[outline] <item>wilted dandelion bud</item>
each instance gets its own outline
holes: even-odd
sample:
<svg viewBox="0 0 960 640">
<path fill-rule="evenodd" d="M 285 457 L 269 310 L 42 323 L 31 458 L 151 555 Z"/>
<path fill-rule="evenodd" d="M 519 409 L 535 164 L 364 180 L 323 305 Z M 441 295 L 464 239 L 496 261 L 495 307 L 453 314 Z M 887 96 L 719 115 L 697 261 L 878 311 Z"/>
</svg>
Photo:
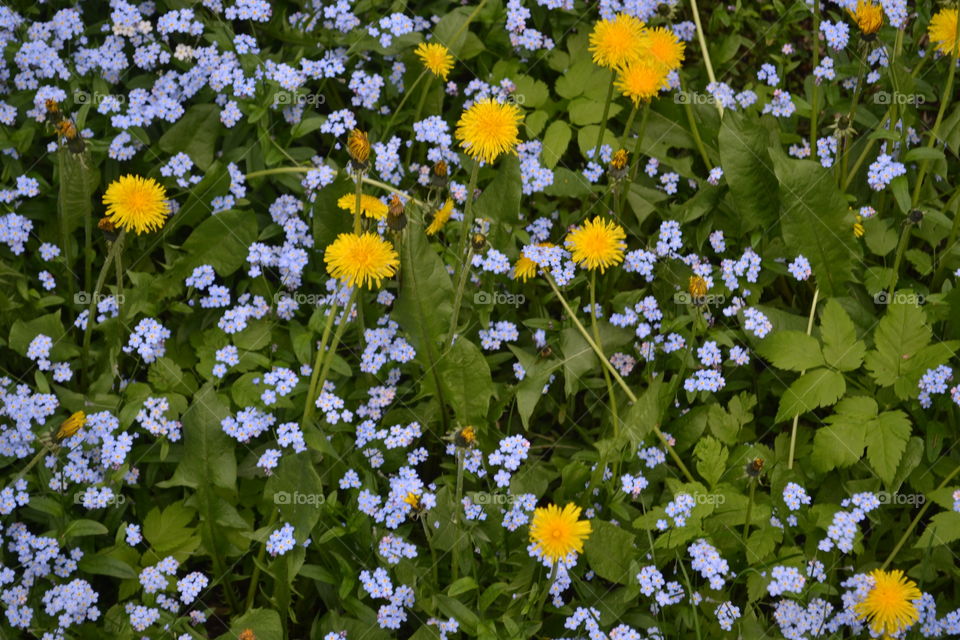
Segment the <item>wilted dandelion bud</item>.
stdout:
<svg viewBox="0 0 960 640">
<path fill-rule="evenodd" d="M 689 278 L 688 290 L 692 298 L 699 299 L 706 295 L 708 287 L 707 282 L 704 278 L 698 275 L 694 275 Z"/>
<path fill-rule="evenodd" d="M 359 170 L 365 169 L 369 158 L 370 146 L 368 135 L 364 132 L 358 129 L 352 129 L 348 136 L 347 145 L 347 149 L 351 159 Z"/>
<path fill-rule="evenodd" d="M 746 467 L 746 471 L 747 475 L 753 478 L 758 477 L 761 473 L 763 469 L 764 465 L 764 458 L 757 457 L 747 463 Z"/>
<path fill-rule="evenodd" d="M 625 177 L 629 161 L 629 155 L 627 151 L 621 148 L 614 153 L 610 161 L 610 174 L 614 179 L 619 180 Z"/>
<path fill-rule="evenodd" d="M 398 195 L 394 193 L 391 196 L 388 206 L 388 210 L 387 223 L 389 228 L 393 231 L 397 232 L 401 231 L 405 228 L 407 221 L 405 213 L 405 208 L 403 203 Z"/>
<path fill-rule="evenodd" d="M 916 224 L 922 221 L 924 215 L 922 210 L 918 209 L 912 209 L 909 213 L 909 218 L 910 222 Z"/>
<path fill-rule="evenodd" d="M 455 433 L 454 440 L 455 445 L 463 448 L 470 447 L 476 444 L 477 439 L 475 430 L 473 426 L 466 426 Z"/>
<path fill-rule="evenodd" d="M 485 235 L 481 233 L 475 233 L 472 238 L 472 244 L 474 251 L 478 253 L 484 249 L 486 245 L 487 239 Z"/>
<path fill-rule="evenodd" d="M 430 179 L 431 186 L 438 188 L 443 188 L 447 185 L 448 179 L 448 166 L 446 162 L 440 159 L 433 167 Z"/>
</svg>

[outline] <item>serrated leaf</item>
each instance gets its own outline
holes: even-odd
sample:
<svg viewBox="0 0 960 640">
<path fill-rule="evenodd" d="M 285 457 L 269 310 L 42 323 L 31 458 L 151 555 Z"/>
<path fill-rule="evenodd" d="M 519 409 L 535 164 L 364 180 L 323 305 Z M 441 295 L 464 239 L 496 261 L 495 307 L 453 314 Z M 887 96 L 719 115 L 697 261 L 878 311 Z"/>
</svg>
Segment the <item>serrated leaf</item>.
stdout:
<svg viewBox="0 0 960 640">
<path fill-rule="evenodd" d="M 765 358 L 780 369 L 799 371 L 809 370 L 823 365 L 824 361 L 819 342 L 814 338 L 800 331 L 783 330 L 774 332 L 761 342 L 757 351 Z"/>
<path fill-rule="evenodd" d="M 924 550 L 928 548 L 952 543 L 960 538 L 960 512 L 949 511 L 935 514 L 915 544 L 914 549 Z"/>
<path fill-rule="evenodd" d="M 879 386 L 891 386 L 910 368 L 907 361 L 929 343 L 932 333 L 926 322 L 925 312 L 916 305 L 898 302 L 890 304 L 885 315 L 880 321 L 874 334 L 875 349 L 865 355 L 865 365 Z"/>
<path fill-rule="evenodd" d="M 842 375 L 829 369 L 821 368 L 806 373 L 791 384 L 781 399 L 777 415 L 775 421 L 778 422 L 820 407 L 832 405 L 845 394 L 846 384 Z"/>
<path fill-rule="evenodd" d="M 892 483 L 907 442 L 911 434 L 911 424 L 907 415 L 901 411 L 887 411 L 882 413 L 870 423 L 866 431 L 867 457 L 875 473 L 888 485 Z"/>
<path fill-rule="evenodd" d="M 821 331 L 823 343 L 823 357 L 830 366 L 843 371 L 851 371 L 857 369 L 861 364 L 866 350 L 864 342 L 857 339 L 856 328 L 849 316 L 836 299 L 831 299 L 826 302 L 821 318 Z"/>
<path fill-rule="evenodd" d="M 708 436 L 698 440 L 693 453 L 697 459 L 697 470 L 710 486 L 714 487 L 723 475 L 728 457 L 728 450 L 715 438 Z"/>
</svg>

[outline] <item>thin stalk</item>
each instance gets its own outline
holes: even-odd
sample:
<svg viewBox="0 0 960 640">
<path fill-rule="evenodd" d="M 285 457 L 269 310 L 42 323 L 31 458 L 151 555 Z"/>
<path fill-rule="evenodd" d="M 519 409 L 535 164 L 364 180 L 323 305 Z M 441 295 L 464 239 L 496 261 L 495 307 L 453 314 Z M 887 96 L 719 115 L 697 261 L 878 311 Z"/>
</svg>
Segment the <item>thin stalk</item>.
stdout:
<svg viewBox="0 0 960 640">
<path fill-rule="evenodd" d="M 464 215 L 458 252 L 457 256 L 463 256 L 465 260 L 457 266 L 455 279 L 458 283 L 447 336 L 447 344 L 452 344 L 456 328 L 466 280 L 466 275 L 469 270 L 470 257 L 468 254 L 472 249 L 470 242 L 474 219 L 473 201 L 479 172 L 479 162 L 475 162 L 472 169 L 468 185 Z"/>
<path fill-rule="evenodd" d="M 335 354 L 337 348 L 348 323 L 354 304 L 358 297 L 359 286 L 353 288 L 350 298 L 345 308 L 341 321 L 334 334 L 328 353 L 323 362 L 323 369 L 320 375 L 319 388 L 321 391 L 329 373 Z"/>
<path fill-rule="evenodd" d="M 608 119 L 609 111 L 614 91 L 614 86 L 616 75 L 616 70 L 611 68 L 610 80 L 602 114 L 601 121 L 596 143 L 593 152 L 593 159 L 599 159 L 599 151 L 602 143 L 603 135 L 605 131 Z"/>
<path fill-rule="evenodd" d="M 938 139 L 939 130 L 947 107 L 951 101 L 957 63 L 956 56 L 950 55 L 950 66 L 947 79 L 946 86 L 941 98 L 941 103 L 928 141 L 927 148 L 934 147 Z M 919 201 L 920 194 L 925 177 L 929 168 L 930 160 L 926 159 L 921 161 L 920 168 L 911 200 L 912 206 L 916 207 Z M 958 29 L 957 37 L 960 37 L 960 29 Z"/>
<path fill-rule="evenodd" d="M 306 166 L 291 166 L 289 167 L 278 167 L 251 172 L 245 175 L 245 179 L 250 179 L 272 175 L 276 175 L 288 173 L 307 173 L 315 169 L 314 167 Z M 371 185 L 390 192 L 403 195 L 410 201 L 422 206 L 426 206 L 421 200 L 407 195 L 404 191 L 393 186 L 365 176 L 361 179 L 364 184 Z"/>
<path fill-rule="evenodd" d="M 820 85 L 814 82 L 811 95 L 810 138 L 811 158 L 816 160 L 817 156 L 818 123 L 819 109 L 819 93 Z M 820 65 L 819 46 L 820 16 L 820 0 L 814 0 L 813 32 L 812 36 L 813 58 L 812 62 L 814 70 Z"/>
<path fill-rule="evenodd" d="M 751 521 L 752 509 L 754 502 L 756 487 L 756 482 L 752 477 L 749 481 L 750 485 L 750 489 L 746 511 L 746 516 L 743 528 L 742 538 L 742 542 L 745 548 L 748 548 L 747 543 L 749 534 L 749 530 Z"/>
<path fill-rule="evenodd" d="M 791 431 L 791 436 L 789 450 L 788 465 L 788 469 L 792 469 L 794 460 L 796 440 L 798 427 L 799 413 L 794 416 Z M 819 287 L 815 290 L 809 313 L 806 334 L 811 335 L 816 308 L 819 296 Z M 799 374 L 804 376 L 805 369 Z"/>
<path fill-rule="evenodd" d="M 913 225 L 908 219 L 904 224 L 894 261 L 893 269 L 889 287 L 888 288 L 888 296 L 892 297 L 899 279 L 899 271 L 905 251 L 908 245 Z"/>
<path fill-rule="evenodd" d="M 937 291 L 942 283 L 944 276 L 944 269 L 946 265 L 945 258 L 955 244 L 960 228 L 960 213 L 954 212 L 953 223 L 944 250 L 939 258 L 938 265 L 933 280 L 932 291 Z M 960 189 L 957 189 L 944 208 L 944 212 L 948 212 L 958 197 L 960 197 Z"/>
<path fill-rule="evenodd" d="M 880 570 L 885 570 L 891 563 L 913 532 L 925 513 L 932 503 L 932 500 L 926 500 L 897 543 L 882 565 Z M 957 466 L 940 484 L 935 491 L 947 486 L 960 471 L 960 466 Z"/>
<path fill-rule="evenodd" d="M 455 582 L 459 576 L 459 553 L 461 536 L 459 535 L 460 515 L 462 508 L 464 470 L 463 453 L 463 449 L 457 446 L 457 452 L 456 456 L 457 464 L 456 495 L 456 501 L 454 505 L 454 529 L 457 533 L 451 556 L 451 582 Z"/>
<path fill-rule="evenodd" d="M 690 100 L 684 101 L 684 108 L 692 136 L 707 170 L 713 169 L 712 165 L 699 132 L 699 129 L 694 116 L 693 107 Z"/>
<path fill-rule="evenodd" d="M 616 369 L 603 354 L 602 350 L 577 318 L 574 312 L 550 275 L 546 273 L 545 278 L 557 296 L 568 315 L 581 334 L 597 355 L 603 365 L 617 382 L 632 403 L 636 403 L 638 399 Z M 693 477 L 656 423 L 652 428 L 656 436 L 666 448 L 668 453 L 683 475 L 690 482 L 695 482 Z"/>
<path fill-rule="evenodd" d="M 855 87 L 850 109 L 848 113 L 848 120 L 851 127 L 855 121 L 856 112 L 862 92 L 866 71 L 865 58 L 870 53 L 866 50 L 860 58 L 856 85 Z M 841 151 L 840 175 L 839 176 L 838 185 L 842 188 L 846 180 L 849 154 Z M 848 149 L 852 142 L 852 136 L 843 136 L 842 141 L 843 145 Z"/>
<path fill-rule="evenodd" d="M 560 559 L 553 560 L 553 562 L 547 583 L 545 588 L 539 595 L 537 604 L 532 613 L 534 614 L 531 619 L 536 620 L 541 619 L 542 611 L 549 593 L 558 574 L 558 570 Z"/>
<path fill-rule="evenodd" d="M 420 98 L 414 115 L 413 122 L 419 122 L 426 100 L 432 85 L 433 75 L 431 74 L 428 78 L 425 85 L 420 93 Z M 408 167 L 410 165 L 415 144 L 411 144 L 406 151 L 404 166 Z"/>
<path fill-rule="evenodd" d="M 362 197 L 362 176 L 360 172 L 357 172 L 354 177 L 355 179 L 355 201 L 354 224 L 353 230 L 354 234 L 359 234 L 361 230 L 361 219 L 362 213 L 361 209 Z"/>
<path fill-rule="evenodd" d="M 263 563 L 265 556 L 266 545 L 263 545 L 258 552 L 257 560 L 254 564 L 254 567 L 246 599 L 245 611 L 249 611 L 253 606 L 260 576 L 262 572 L 261 567 Z M 277 521 L 279 510 L 273 509 L 267 525 L 269 529 Z"/>
<path fill-rule="evenodd" d="M 433 539 L 426 522 L 426 518 L 421 514 L 420 519 L 431 555 L 431 567 L 434 585 L 439 584 L 438 579 L 438 571 L 436 551 L 432 542 Z"/>
<path fill-rule="evenodd" d="M 625 149 L 627 139 L 638 109 L 638 103 L 634 102 L 630 113 L 619 142 L 619 147 Z"/>
<path fill-rule="evenodd" d="M 649 117 L 650 105 L 649 101 L 644 103 L 640 126 L 637 139 L 635 144 L 631 166 L 629 180 L 629 184 L 634 183 L 639 167 L 639 161 L 641 153 L 642 142 L 644 137 Z"/>
<path fill-rule="evenodd" d="M 335 296 L 333 305 L 331 308 L 322 335 L 315 358 L 313 369 L 311 375 L 311 379 L 305 403 L 301 426 L 306 427 L 312 417 L 316 401 L 319 378 L 319 374 L 326 351 L 326 346 L 330 336 L 334 320 L 338 312 L 338 303 Z"/>
<path fill-rule="evenodd" d="M 126 237 L 126 231 L 122 230 L 112 244 L 105 259 L 88 305 L 87 321 L 82 344 L 82 352 L 83 374 L 88 375 L 87 369 L 91 334 L 95 318 L 95 309 L 106 278 L 110 269 L 114 264 L 116 254 L 122 252 Z"/>
<path fill-rule="evenodd" d="M 709 80 L 712 84 L 716 82 L 716 78 L 711 61 L 698 9 L 697 0 L 690 0 L 699 44 L 701 49 Z M 723 107 L 718 100 L 714 102 L 718 112 L 722 117 L 723 111 Z"/>
<path fill-rule="evenodd" d="M 382 135 L 383 140 L 387 140 L 394 124 L 397 116 L 402 109 L 410 95 L 414 93 L 414 91 L 425 75 L 429 73 L 428 69 L 424 68 L 414 82 L 405 92 L 399 104 L 392 114 L 387 126 Z"/>
<path fill-rule="evenodd" d="M 591 322 L 594 339 L 596 343 L 602 350 L 602 346 L 597 319 L 596 308 L 596 270 L 592 270 L 590 278 L 590 298 Z M 611 379 L 609 373 L 606 368 L 602 368 L 603 373 L 611 408 L 613 423 L 613 436 L 615 441 L 619 441 L 619 421 L 617 404 Z M 605 354 L 599 357 L 606 358 Z"/>
</svg>

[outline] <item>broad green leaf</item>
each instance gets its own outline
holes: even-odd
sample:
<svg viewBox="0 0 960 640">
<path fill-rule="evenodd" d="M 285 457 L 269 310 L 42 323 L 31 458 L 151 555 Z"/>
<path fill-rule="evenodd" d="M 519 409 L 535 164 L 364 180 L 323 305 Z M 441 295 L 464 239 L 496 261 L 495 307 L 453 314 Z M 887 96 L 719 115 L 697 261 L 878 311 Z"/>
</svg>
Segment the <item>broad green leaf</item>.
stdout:
<svg viewBox="0 0 960 640">
<path fill-rule="evenodd" d="M 279 511 L 283 522 L 288 522 L 294 525 L 297 540 L 302 541 L 309 537 L 312 529 L 319 519 L 325 500 L 322 482 L 315 469 L 311 450 L 295 454 L 289 453 L 282 456 L 277 468 L 267 481 L 264 490 L 264 497 L 267 502 L 273 504 Z"/>
<path fill-rule="evenodd" d="M 207 103 L 195 105 L 189 108 L 183 116 L 161 136 L 157 143 L 162 150 L 171 155 L 181 152 L 186 153 L 190 158 L 201 170 L 205 171 L 213 161 L 215 144 L 219 132 L 224 130 L 219 118 L 220 109 L 216 105 Z"/>
<path fill-rule="evenodd" d="M 699 440 L 694 449 L 694 454 L 697 459 L 697 471 L 707 482 L 712 489 L 724 474 L 728 457 L 728 450 L 716 439 L 710 435 Z"/>
<path fill-rule="evenodd" d="M 907 442 L 911 434 L 911 424 L 907 415 L 901 411 L 885 411 L 869 424 L 866 433 L 867 457 L 875 473 L 889 486 L 894 478 Z"/>
<path fill-rule="evenodd" d="M 946 511 L 933 516 L 920 537 L 914 545 L 915 549 L 924 550 L 928 548 L 952 543 L 960 538 L 960 512 Z"/>
<path fill-rule="evenodd" d="M 828 406 L 833 404 L 842 397 L 846 389 L 846 384 L 842 375 L 829 369 L 821 368 L 806 373 L 791 384 L 782 396 L 775 421 L 778 422 L 820 407 Z"/>
<path fill-rule="evenodd" d="M 543 360 L 513 345 L 507 345 L 517 358 L 525 372 L 524 378 L 517 383 L 516 394 L 517 409 L 525 429 L 529 429 L 529 420 L 538 403 L 544 397 L 543 388 L 548 383 L 550 375 L 560 366 L 560 361 L 555 358 Z"/>
<path fill-rule="evenodd" d="M 155 553 L 161 557 L 174 554 L 188 554 L 199 546 L 200 540 L 195 534 L 195 528 L 188 526 L 195 516 L 195 511 L 187 508 L 180 502 L 173 502 L 163 509 L 155 508 L 148 513 L 143 521 L 143 536 Z"/>
<path fill-rule="evenodd" d="M 59 189 L 57 202 L 62 234 L 68 234 L 80 227 L 93 215 L 92 196 L 98 185 L 98 172 L 94 169 L 88 153 L 75 154 L 64 146 L 57 153 L 59 176 Z"/>
<path fill-rule="evenodd" d="M 879 323 L 874 334 L 875 349 L 866 354 L 865 365 L 879 386 L 892 386 L 909 368 L 907 361 L 929 343 L 932 333 L 926 322 L 925 313 L 918 305 L 894 301 L 887 309 L 886 313 Z"/>
<path fill-rule="evenodd" d="M 775 366 L 781 369 L 796 371 L 802 371 L 815 368 L 824 364 L 824 360 L 819 343 L 816 339 L 802 332 L 789 330 L 775 331 L 761 342 L 757 351 Z"/>
<path fill-rule="evenodd" d="M 138 574 L 131 565 L 112 555 L 105 555 L 101 554 L 91 555 L 83 555 L 77 566 L 83 573 L 99 575 L 104 575 L 117 578 L 124 580 L 135 580 Z"/>
<path fill-rule="evenodd" d="M 197 393 L 187 411 L 182 417 L 184 445 L 183 456 L 172 478 L 159 486 L 186 486 L 203 491 L 217 487 L 231 491 L 235 490 L 237 475 L 235 453 L 235 441 L 222 430 L 221 421 L 231 414 L 229 409 L 215 392 L 212 385 L 208 384 Z"/>
<path fill-rule="evenodd" d="M 637 402 L 630 406 L 623 421 L 624 429 L 624 434 L 630 442 L 631 450 L 635 450 L 653 430 L 654 426 L 659 426 L 663 418 L 665 408 L 664 395 L 664 386 L 660 378 L 654 378 L 648 388 L 638 397 Z"/>
<path fill-rule="evenodd" d="M 848 315 L 836 299 L 829 299 L 825 305 L 821 318 L 821 331 L 823 343 L 823 355 L 828 365 L 842 371 L 851 371 L 860 367 L 866 350 L 863 341 L 857 340 L 856 328 Z"/>
<path fill-rule="evenodd" d="M 591 569 L 600 577 L 611 582 L 622 584 L 627 584 L 631 577 L 629 570 L 631 560 L 635 553 L 634 542 L 635 536 L 617 525 L 603 520 L 591 519 L 592 532 L 584 544 L 584 552 Z"/>
<path fill-rule="evenodd" d="M 569 126 L 561 120 L 556 120 L 548 127 L 543 139 L 543 146 L 542 157 L 544 165 L 551 170 L 555 167 L 566 150 L 572 137 L 572 132 Z"/>
<path fill-rule="evenodd" d="M 65 538 L 72 538 L 95 535 L 103 535 L 109 533 L 109 529 L 99 522 L 88 519 L 78 519 L 72 521 L 67 527 L 64 533 Z"/>
<path fill-rule="evenodd" d="M 814 453 L 810 461 L 816 470 L 823 472 L 836 468 L 851 466 L 862 458 L 866 442 L 866 432 L 872 422 L 877 417 L 878 407 L 876 401 L 863 395 L 844 399 L 837 404 L 834 413 L 825 420 L 827 426 L 819 428 L 814 435 Z"/>
<path fill-rule="evenodd" d="M 237 640 L 246 630 L 250 630 L 256 640 L 284 640 L 284 634 L 280 616 L 275 610 L 258 608 L 246 611 L 244 614 L 232 619 L 230 631 L 218 637 L 218 640 Z"/>
<path fill-rule="evenodd" d="M 582 126 L 601 123 L 603 111 L 603 104 L 587 98 L 576 98 L 569 103 L 568 110 L 570 123 L 577 126 Z M 614 118 L 619 112 L 621 108 L 614 102 L 610 106 L 608 119 Z"/>
<path fill-rule="evenodd" d="M 493 392 L 493 384 L 490 370 L 481 350 L 473 342 L 461 336 L 456 341 L 449 351 L 442 356 L 437 365 L 445 399 L 452 407 L 461 425 L 475 425 L 484 423 Z"/>
<path fill-rule="evenodd" d="M 519 158 L 511 154 L 506 154 L 498 162 L 494 178 L 477 199 L 474 206 L 477 217 L 503 222 L 512 223 L 518 219 L 522 192 L 522 188 Z M 545 157 L 547 153 L 546 147 L 544 153 Z"/>
<path fill-rule="evenodd" d="M 780 183 L 781 215 L 780 219 L 784 242 L 791 251 L 807 257 L 822 295 L 828 299 L 843 294 L 845 283 L 851 279 L 854 259 L 860 253 L 849 223 L 847 202 L 836 186 L 832 172 L 813 161 L 788 159 L 779 155 L 774 158 L 776 172 Z"/>
<path fill-rule="evenodd" d="M 780 212 L 780 196 L 778 192 L 778 184 L 768 150 L 770 143 L 768 133 L 756 119 L 749 120 L 734 111 L 728 111 L 724 116 L 718 137 L 721 166 L 739 217 L 747 230 L 759 226 L 766 228 L 775 222 Z"/>
</svg>

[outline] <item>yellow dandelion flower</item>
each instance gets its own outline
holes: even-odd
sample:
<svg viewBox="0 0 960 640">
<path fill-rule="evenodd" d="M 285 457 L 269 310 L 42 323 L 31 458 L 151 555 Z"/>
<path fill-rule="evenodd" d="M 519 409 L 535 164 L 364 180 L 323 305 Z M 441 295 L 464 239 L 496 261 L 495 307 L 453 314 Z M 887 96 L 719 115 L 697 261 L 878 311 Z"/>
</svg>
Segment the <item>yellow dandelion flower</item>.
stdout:
<svg viewBox="0 0 960 640">
<path fill-rule="evenodd" d="M 413 492 L 408 492 L 403 499 L 403 502 L 411 506 L 413 510 L 418 511 L 421 509 L 421 504 L 420 500 L 419 495 Z"/>
<path fill-rule="evenodd" d="M 634 103 L 638 104 L 656 97 L 661 90 L 669 87 L 665 67 L 646 61 L 640 61 L 630 65 L 618 73 L 615 86 L 623 95 L 632 99 Z"/>
<path fill-rule="evenodd" d="M 133 230 L 136 234 L 140 234 L 159 229 L 163 226 L 171 208 L 167 201 L 165 188 L 153 179 L 130 175 L 126 175 L 111 183 L 103 195 L 102 202 L 107 207 L 105 215 L 115 226 L 127 231 Z"/>
<path fill-rule="evenodd" d="M 491 163 L 503 153 L 512 153 L 519 140 L 517 136 L 519 131 L 518 126 L 523 117 L 517 106 L 513 104 L 502 104 L 488 98 L 473 105 L 464 111 L 458 123 L 456 135 L 466 153 L 476 160 Z"/>
<path fill-rule="evenodd" d="M 426 235 L 431 236 L 439 232 L 442 228 L 449 220 L 453 212 L 454 202 L 452 199 L 447 199 L 443 206 L 434 213 L 433 218 L 426 230 Z"/>
<path fill-rule="evenodd" d="M 370 143 L 367 133 L 355 128 L 348 133 L 347 144 L 347 148 L 349 156 L 361 167 L 365 166 L 369 157 L 370 149 Z"/>
<path fill-rule="evenodd" d="M 936 44 L 936 49 L 945 55 L 951 53 L 956 57 L 960 57 L 960 45 L 957 38 L 958 24 L 958 10 L 954 8 L 941 10 L 931 18 L 928 28 L 928 33 L 931 42 Z"/>
<path fill-rule="evenodd" d="M 373 196 L 362 194 L 361 199 L 360 210 L 365 216 L 379 220 L 386 218 L 389 209 L 388 205 L 384 203 L 379 199 Z M 338 206 L 354 215 L 356 214 L 356 193 L 351 193 L 343 196 L 337 201 Z"/>
<path fill-rule="evenodd" d="M 543 555 L 555 561 L 568 555 L 571 551 L 582 552 L 584 540 L 589 536 L 592 531 L 591 523 L 587 520 L 582 521 L 578 520 L 581 512 L 581 508 L 569 502 L 565 507 L 561 508 L 552 504 L 544 508 L 536 508 L 530 528 L 530 540 Z"/>
<path fill-rule="evenodd" d="M 629 155 L 627 151 L 621 148 L 616 151 L 613 155 L 610 162 L 611 167 L 617 170 L 621 170 L 625 169 L 628 163 Z"/>
<path fill-rule="evenodd" d="M 859 238 L 863 236 L 865 232 L 865 229 L 862 223 L 862 218 L 860 215 L 856 215 L 853 227 L 853 232 L 856 238 Z"/>
<path fill-rule="evenodd" d="M 596 217 L 568 234 L 565 243 L 572 253 L 573 260 L 591 270 L 599 268 L 602 274 L 607 267 L 621 263 L 626 245 L 623 241 L 626 237 L 623 228 L 613 222 Z"/>
<path fill-rule="evenodd" d="M 674 32 L 663 27 L 658 27 L 647 32 L 642 42 L 645 57 L 661 65 L 668 71 L 679 69 L 684 59 L 685 44 L 678 38 Z"/>
<path fill-rule="evenodd" d="M 453 66 L 453 57 L 444 45 L 435 43 L 421 43 L 414 52 L 421 60 L 426 68 L 435 75 L 441 78 L 446 81 L 449 73 Z"/>
<path fill-rule="evenodd" d="M 879 569 L 869 573 L 875 583 L 864 600 L 853 607 L 859 619 L 868 621 L 874 634 L 886 634 L 887 637 L 898 634 L 917 622 L 920 616 L 914 601 L 918 601 L 922 595 L 914 582 L 906 578 L 901 570 L 884 571 Z"/>
<path fill-rule="evenodd" d="M 856 23 L 863 34 L 868 35 L 874 34 L 881 28 L 883 21 L 883 11 L 881 6 L 868 0 L 859 0 L 854 11 L 849 11 L 852 18 Z"/>
<path fill-rule="evenodd" d="M 613 20 L 602 20 L 597 22 L 589 38 L 589 50 L 592 54 L 593 62 L 599 66 L 612 69 L 617 69 L 640 60 L 642 55 L 642 40 L 646 32 L 644 23 L 635 17 L 625 14 L 617 14 Z"/>
<path fill-rule="evenodd" d="M 61 440 L 70 437 L 86 424 L 87 420 L 84 411 L 77 411 L 67 418 L 61 425 L 56 435 L 56 440 Z"/>
<path fill-rule="evenodd" d="M 688 286 L 688 290 L 692 297 L 697 298 L 701 298 L 706 295 L 708 288 L 708 284 L 705 278 L 698 275 L 694 275 L 689 278 Z"/>
<path fill-rule="evenodd" d="M 340 234 L 335 241 L 328 246 L 325 252 L 324 259 L 329 274 L 350 286 L 370 286 L 375 283 L 378 288 L 383 278 L 388 278 L 394 274 L 399 263 L 398 255 L 391 244 L 375 233 L 369 232 L 361 235 L 350 233 Z"/>
</svg>

